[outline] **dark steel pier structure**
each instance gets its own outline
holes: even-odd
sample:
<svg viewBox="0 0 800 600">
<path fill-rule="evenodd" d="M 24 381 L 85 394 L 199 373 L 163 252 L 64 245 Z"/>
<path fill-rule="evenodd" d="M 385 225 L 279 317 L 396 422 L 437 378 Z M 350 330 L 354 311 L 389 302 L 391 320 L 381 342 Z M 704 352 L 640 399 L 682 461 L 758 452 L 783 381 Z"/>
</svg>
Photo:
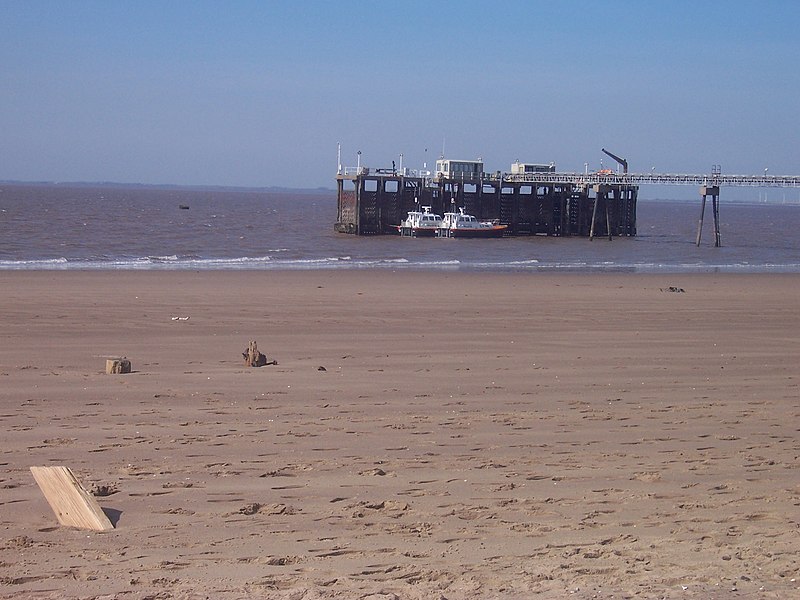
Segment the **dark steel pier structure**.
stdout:
<svg viewBox="0 0 800 600">
<path fill-rule="evenodd" d="M 392 170 L 371 171 L 361 167 L 357 172 L 337 174 L 338 201 L 336 231 L 360 235 L 398 234 L 396 228 L 409 212 L 428 205 L 437 214 L 453 211 L 456 206 L 482 220 L 495 220 L 508 226 L 506 235 L 593 236 L 632 236 L 636 234 L 636 206 L 638 186 L 630 184 L 603 183 L 591 184 L 556 178 L 550 173 L 536 180 L 495 173 L 460 177 L 450 176 L 426 177 L 401 174 Z"/>
<path fill-rule="evenodd" d="M 608 169 L 593 173 L 527 172 L 512 165 L 512 173 L 482 172 L 482 162 L 461 161 L 465 165 L 481 165 L 480 169 L 455 172 L 449 170 L 430 172 L 405 169 L 371 169 L 367 167 L 340 167 L 337 173 L 337 219 L 335 231 L 359 235 L 397 234 L 396 228 L 409 212 L 428 205 L 438 215 L 460 208 L 482 220 L 496 221 L 507 226 L 506 235 L 513 236 L 541 235 L 598 237 L 635 236 L 638 189 L 640 185 L 698 185 L 702 202 L 696 242 L 700 246 L 706 199 L 711 198 L 714 223 L 715 246 L 721 246 L 719 219 L 719 203 L 720 187 L 769 187 L 800 188 L 800 176 L 766 176 L 738 175 L 724 175 L 716 164 L 710 174 L 627 173 L 627 162 L 604 150 L 624 167 L 624 173 L 615 173 Z"/>
</svg>

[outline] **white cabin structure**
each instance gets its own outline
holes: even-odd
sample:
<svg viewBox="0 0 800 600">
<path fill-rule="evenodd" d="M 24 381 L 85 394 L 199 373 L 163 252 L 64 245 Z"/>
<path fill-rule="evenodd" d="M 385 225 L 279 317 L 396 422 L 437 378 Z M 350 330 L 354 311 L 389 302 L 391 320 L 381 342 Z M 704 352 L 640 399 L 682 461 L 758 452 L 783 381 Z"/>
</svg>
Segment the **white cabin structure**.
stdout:
<svg viewBox="0 0 800 600">
<path fill-rule="evenodd" d="M 476 179 L 480 178 L 484 171 L 484 165 L 482 161 L 457 160 L 447 159 L 440 159 L 436 161 L 436 176 L 451 179 L 455 178 L 460 179 Z"/>
<path fill-rule="evenodd" d="M 517 160 L 511 166 L 511 174 L 542 173 L 547 173 L 556 172 L 555 163 L 544 164 L 526 163 L 522 163 Z"/>
</svg>

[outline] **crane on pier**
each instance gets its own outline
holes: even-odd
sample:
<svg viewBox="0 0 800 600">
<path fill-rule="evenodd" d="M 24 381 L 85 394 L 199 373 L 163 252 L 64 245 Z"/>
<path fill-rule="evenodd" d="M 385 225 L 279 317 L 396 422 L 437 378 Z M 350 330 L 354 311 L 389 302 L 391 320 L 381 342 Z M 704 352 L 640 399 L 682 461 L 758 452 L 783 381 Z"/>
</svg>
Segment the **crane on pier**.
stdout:
<svg viewBox="0 0 800 600">
<path fill-rule="evenodd" d="M 626 159 L 617 156 L 606 149 L 602 148 L 602 152 L 609 156 L 623 167 L 623 173 L 626 174 L 628 173 L 628 163 Z"/>
</svg>

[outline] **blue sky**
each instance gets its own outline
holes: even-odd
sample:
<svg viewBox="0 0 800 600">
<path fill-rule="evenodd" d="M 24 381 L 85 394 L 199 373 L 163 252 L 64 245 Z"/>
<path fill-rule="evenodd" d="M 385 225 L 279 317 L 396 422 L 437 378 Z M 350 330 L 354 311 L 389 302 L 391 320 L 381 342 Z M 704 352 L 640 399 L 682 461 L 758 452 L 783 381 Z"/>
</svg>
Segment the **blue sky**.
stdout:
<svg viewBox="0 0 800 600">
<path fill-rule="evenodd" d="M 291 2 L 74 1 L 0 0 L 0 179 L 306 187 L 334 187 L 337 141 L 342 145 L 343 163 L 354 166 L 360 149 L 363 164 L 382 168 L 403 154 L 405 166 L 420 167 L 445 151 L 449 158 L 484 158 L 487 170 L 509 170 L 511 162 L 554 162 L 565 172 L 610 165 L 600 150 L 603 146 L 627 158 L 633 171 L 706 172 L 719 163 L 726 173 L 800 174 L 800 32 L 800 1 L 499 1 Z"/>
</svg>

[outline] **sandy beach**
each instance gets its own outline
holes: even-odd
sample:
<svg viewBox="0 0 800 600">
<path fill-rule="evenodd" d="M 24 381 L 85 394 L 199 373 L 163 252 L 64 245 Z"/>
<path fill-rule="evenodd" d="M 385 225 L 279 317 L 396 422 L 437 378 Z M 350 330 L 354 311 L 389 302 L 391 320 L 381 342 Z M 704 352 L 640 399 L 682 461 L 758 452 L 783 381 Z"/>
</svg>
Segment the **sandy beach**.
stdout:
<svg viewBox="0 0 800 600">
<path fill-rule="evenodd" d="M 353 270 L 296 272 L 0 272 L 0 598 L 262 598 L 299 599 L 672 598 L 800 598 L 800 313 L 800 275 L 541 274 L 429 273 Z M 68 465 L 111 517 L 116 529 L 98 533 L 61 527 L 30 474 L 30 466 Z M 276 365 L 247 369 L 240 357 L 251 339 Z M 104 360 L 117 355 L 131 359 L 133 373 L 107 376 Z"/>
</svg>

